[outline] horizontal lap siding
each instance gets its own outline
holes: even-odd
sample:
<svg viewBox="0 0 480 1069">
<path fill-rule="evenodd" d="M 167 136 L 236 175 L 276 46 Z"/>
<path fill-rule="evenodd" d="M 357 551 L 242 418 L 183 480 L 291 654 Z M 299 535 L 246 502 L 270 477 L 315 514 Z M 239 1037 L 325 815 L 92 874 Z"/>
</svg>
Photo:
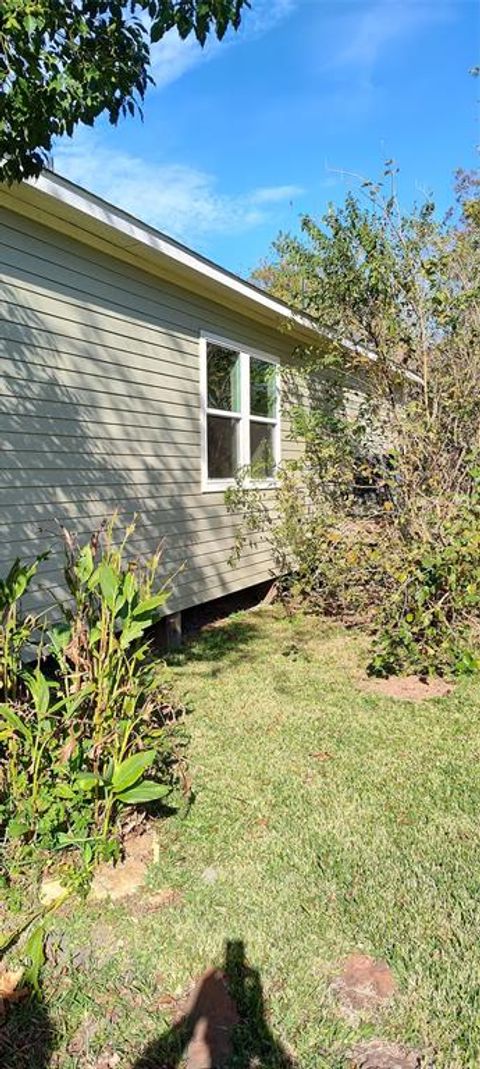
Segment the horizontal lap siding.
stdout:
<svg viewBox="0 0 480 1069">
<path fill-rule="evenodd" d="M 0 576 L 16 556 L 31 558 L 35 553 L 51 547 L 51 555 L 40 571 L 43 588 L 61 592 L 61 557 L 54 533 L 61 522 L 84 538 L 117 507 L 127 518 L 138 512 L 140 521 L 131 544 L 136 553 L 150 553 L 163 539 L 165 569 L 177 571 L 170 609 L 185 607 L 268 578 L 272 564 L 264 545 L 251 548 L 234 569 L 228 563 L 234 540 L 236 520 L 226 512 L 222 494 L 200 493 L 199 333 L 204 329 L 283 358 L 292 347 L 288 339 L 206 300 L 31 222 L 19 215 L 0 208 L 0 502 Z M 285 431 L 284 456 L 293 449 Z"/>
</svg>

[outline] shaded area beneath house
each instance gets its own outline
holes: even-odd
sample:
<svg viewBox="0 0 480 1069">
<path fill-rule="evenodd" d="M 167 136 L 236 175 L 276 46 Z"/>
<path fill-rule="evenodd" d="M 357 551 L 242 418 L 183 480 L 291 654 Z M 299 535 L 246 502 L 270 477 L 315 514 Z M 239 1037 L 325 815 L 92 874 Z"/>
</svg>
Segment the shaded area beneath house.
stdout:
<svg viewBox="0 0 480 1069">
<path fill-rule="evenodd" d="M 272 579 L 244 588 L 229 594 L 193 606 L 182 611 L 181 618 L 182 638 L 187 638 L 204 629 L 221 623 L 236 613 L 257 608 L 263 603 L 269 601 L 272 589 L 276 582 Z M 168 617 L 164 617 L 153 629 L 154 648 L 160 651 L 168 649 L 167 623 Z"/>
</svg>

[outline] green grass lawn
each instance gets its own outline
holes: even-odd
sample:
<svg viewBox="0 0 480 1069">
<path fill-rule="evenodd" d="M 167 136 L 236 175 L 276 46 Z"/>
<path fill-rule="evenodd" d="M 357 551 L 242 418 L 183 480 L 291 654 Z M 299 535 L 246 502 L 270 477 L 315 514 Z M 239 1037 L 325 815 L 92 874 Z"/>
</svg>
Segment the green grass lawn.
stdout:
<svg viewBox="0 0 480 1069">
<path fill-rule="evenodd" d="M 192 705 L 190 759 L 195 795 L 193 806 L 161 823 L 161 859 L 149 872 L 149 887 L 181 891 L 180 902 L 154 913 L 144 911 L 141 898 L 106 908 L 79 904 L 50 923 L 63 944 L 60 960 L 46 970 L 45 997 L 57 1052 L 50 1061 L 25 1052 L 19 1066 L 110 1067 L 106 1055 L 118 1053 L 118 1067 L 130 1068 L 149 1041 L 169 1030 L 171 1001 L 210 965 L 223 963 L 227 941 L 242 941 L 254 981 L 249 996 L 260 1014 L 261 988 L 270 1035 L 291 1054 L 298 1069 L 341 1069 L 345 1051 L 354 1043 L 376 1035 L 420 1049 L 441 1069 L 480 1066 L 480 688 L 478 682 L 462 682 L 450 697 L 416 705 L 362 692 L 358 682 L 366 654 L 359 637 L 306 616 L 288 620 L 275 608 L 235 616 L 200 635 L 173 659 L 178 688 Z M 393 1002 L 374 1016 L 345 1020 L 329 988 L 343 958 L 356 950 L 387 960 L 400 990 Z M 238 1030 L 235 1066 L 247 1069 L 253 1045 L 247 1025 Z M 275 1043 L 266 1041 L 256 1064 L 263 1069 L 283 1065 Z"/>
</svg>

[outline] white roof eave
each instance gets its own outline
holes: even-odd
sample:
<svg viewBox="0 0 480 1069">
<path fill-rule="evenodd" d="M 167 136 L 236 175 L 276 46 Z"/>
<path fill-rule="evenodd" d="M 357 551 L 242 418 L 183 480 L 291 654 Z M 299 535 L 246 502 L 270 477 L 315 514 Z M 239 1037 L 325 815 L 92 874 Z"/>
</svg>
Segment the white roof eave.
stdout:
<svg viewBox="0 0 480 1069">
<path fill-rule="evenodd" d="M 51 171 L 44 170 L 39 177 L 10 187 L 0 186 L 0 202 L 29 214 L 53 229 L 63 230 L 85 242 L 105 249 L 113 255 L 131 257 L 149 269 L 192 292 L 207 295 L 215 301 L 280 330 L 287 329 L 294 340 L 308 344 L 334 342 L 332 336 L 309 316 L 300 312 L 138 219 Z M 341 344 L 344 349 L 373 362 L 378 358 L 374 352 L 345 340 Z M 421 383 L 421 377 L 402 369 L 402 374 L 411 381 Z"/>
<path fill-rule="evenodd" d="M 295 337 L 308 337 L 312 341 L 323 334 L 311 318 L 298 312 L 260 289 L 238 277 L 125 212 L 50 171 L 45 171 L 36 179 L 31 179 L 17 187 L 10 187 L 4 200 L 14 199 L 43 204 L 43 214 L 48 216 L 48 225 L 61 229 L 63 220 L 75 224 L 80 238 L 87 242 L 97 236 L 107 238 L 110 249 L 140 257 L 155 266 L 158 272 L 194 292 L 207 293 L 219 302 L 235 307 L 254 318 L 272 322 L 279 328 L 287 323 Z"/>
</svg>

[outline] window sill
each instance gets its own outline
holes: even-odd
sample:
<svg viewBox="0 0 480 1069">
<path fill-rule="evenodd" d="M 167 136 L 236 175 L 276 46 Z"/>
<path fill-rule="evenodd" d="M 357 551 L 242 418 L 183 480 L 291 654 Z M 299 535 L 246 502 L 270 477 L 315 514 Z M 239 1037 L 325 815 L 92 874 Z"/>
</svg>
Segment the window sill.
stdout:
<svg viewBox="0 0 480 1069">
<path fill-rule="evenodd" d="M 202 493 L 214 493 L 216 492 L 223 493 L 227 490 L 238 486 L 236 479 L 227 479 L 223 480 L 209 480 L 202 485 Z M 264 490 L 270 490 L 275 489 L 278 485 L 278 479 L 273 478 L 266 480 L 247 480 L 241 485 L 241 489 Z"/>
</svg>

